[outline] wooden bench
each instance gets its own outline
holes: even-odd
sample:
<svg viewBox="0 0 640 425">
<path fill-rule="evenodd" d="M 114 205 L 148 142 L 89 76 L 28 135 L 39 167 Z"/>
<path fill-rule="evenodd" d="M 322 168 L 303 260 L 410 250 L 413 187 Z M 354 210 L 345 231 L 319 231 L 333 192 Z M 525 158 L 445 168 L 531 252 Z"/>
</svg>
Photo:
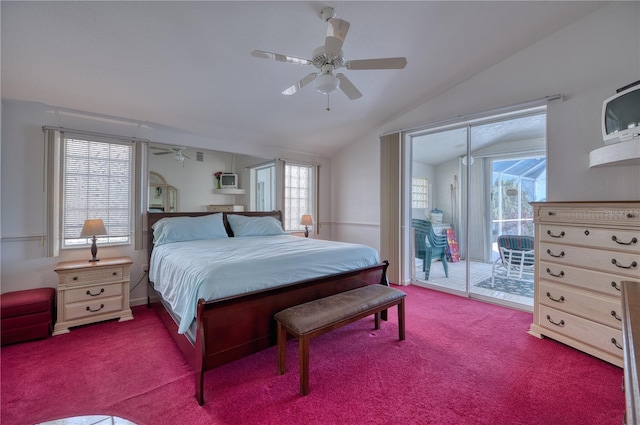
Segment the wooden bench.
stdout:
<svg viewBox="0 0 640 425">
<path fill-rule="evenodd" d="M 287 333 L 299 339 L 300 383 L 300 392 L 303 396 L 309 393 L 309 343 L 310 339 L 353 322 L 370 315 L 375 314 L 375 329 L 380 329 L 380 313 L 395 305 L 398 309 L 399 340 L 405 340 L 404 301 L 406 294 L 399 290 L 380 284 L 374 284 L 352 290 L 291 307 L 277 313 L 274 317 L 277 323 L 278 375 L 285 374 L 286 342 Z"/>
</svg>

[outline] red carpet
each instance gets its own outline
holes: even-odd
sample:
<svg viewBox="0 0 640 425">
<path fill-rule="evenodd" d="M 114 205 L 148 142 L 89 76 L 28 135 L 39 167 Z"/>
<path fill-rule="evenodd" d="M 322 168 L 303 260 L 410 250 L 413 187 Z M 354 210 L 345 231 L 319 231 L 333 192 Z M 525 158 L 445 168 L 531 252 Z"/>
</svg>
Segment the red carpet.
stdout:
<svg viewBox="0 0 640 425">
<path fill-rule="evenodd" d="M 1 421 L 2 425 L 29 424 L 75 415 L 100 414 L 120 416 L 142 425 L 185 424 L 402 424 L 464 425 L 469 424 L 551 425 L 620 424 L 624 408 L 621 369 L 548 339 L 539 340 L 526 333 L 533 318 L 529 314 L 412 286 L 400 288 L 407 292 L 407 341 L 398 341 L 396 308 L 391 309 L 390 321 L 374 332 L 371 317 L 311 340 L 310 393 L 305 397 L 299 396 L 297 341 L 288 341 L 287 374 L 277 376 L 275 347 L 206 373 L 204 407 L 195 402 L 193 373 L 154 312 L 142 307 L 134 308 L 134 321 L 108 322 L 74 329 L 70 334 L 1 348 Z"/>
</svg>

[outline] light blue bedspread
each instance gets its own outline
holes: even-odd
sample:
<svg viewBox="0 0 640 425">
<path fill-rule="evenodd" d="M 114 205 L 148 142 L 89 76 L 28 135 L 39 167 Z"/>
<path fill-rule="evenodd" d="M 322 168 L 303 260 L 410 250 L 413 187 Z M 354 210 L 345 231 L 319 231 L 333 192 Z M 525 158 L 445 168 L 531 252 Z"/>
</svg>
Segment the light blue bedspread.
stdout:
<svg viewBox="0 0 640 425">
<path fill-rule="evenodd" d="M 149 277 L 155 288 L 180 318 L 179 333 L 185 333 L 195 316 L 198 299 L 203 298 L 208 301 L 287 284 L 299 281 L 371 266 L 380 263 L 376 249 L 363 245 L 320 240 L 287 235 L 277 235 L 200 240 L 165 244 L 153 249 L 149 271 Z"/>
</svg>

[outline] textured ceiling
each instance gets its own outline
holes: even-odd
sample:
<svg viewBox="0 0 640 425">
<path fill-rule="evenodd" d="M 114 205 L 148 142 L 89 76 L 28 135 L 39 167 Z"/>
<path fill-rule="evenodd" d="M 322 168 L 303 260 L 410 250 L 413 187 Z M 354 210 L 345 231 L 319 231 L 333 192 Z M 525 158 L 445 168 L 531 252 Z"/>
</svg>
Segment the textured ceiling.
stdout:
<svg viewBox="0 0 640 425">
<path fill-rule="evenodd" d="M 462 2 L 384 1 L 330 2 L 241 2 L 19 2 L 1 1 L 2 98 L 42 102 L 49 105 L 164 125 L 217 139 L 283 148 L 329 156 L 346 144 L 365 135 L 392 118 L 411 109 L 600 7 L 602 2 Z M 338 17 L 352 23 L 343 47 L 345 60 L 405 56 L 409 62 L 405 70 L 342 70 L 364 96 L 352 102 L 341 91 L 330 95 L 331 111 L 325 111 L 327 99 L 310 85 L 294 96 L 282 96 L 280 92 L 316 69 L 251 57 L 250 52 L 256 49 L 308 58 L 316 47 L 323 45 L 327 27 L 318 14 L 327 5 L 334 6 Z"/>
</svg>

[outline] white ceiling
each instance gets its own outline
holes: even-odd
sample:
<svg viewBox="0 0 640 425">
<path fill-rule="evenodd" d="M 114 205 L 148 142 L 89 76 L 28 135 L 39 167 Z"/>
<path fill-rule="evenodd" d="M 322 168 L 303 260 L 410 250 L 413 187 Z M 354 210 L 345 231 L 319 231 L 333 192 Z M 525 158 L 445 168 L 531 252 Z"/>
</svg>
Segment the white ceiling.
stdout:
<svg viewBox="0 0 640 425">
<path fill-rule="evenodd" d="M 594 1 L 486 2 L 384 1 L 328 2 L 287 1 L 229 2 L 19 2 L 1 1 L 2 98 L 42 102 L 54 106 L 160 124 L 218 139 L 283 148 L 329 156 L 346 144 L 363 136 L 387 121 L 419 105 L 602 6 Z M 339 90 L 330 97 L 331 111 L 325 111 L 327 99 L 310 85 L 294 96 L 282 96 L 280 92 L 316 69 L 251 57 L 250 52 L 255 49 L 309 58 L 314 48 L 323 45 L 327 26 L 318 15 L 325 6 L 334 6 L 337 16 L 352 23 L 343 47 L 345 60 L 405 56 L 409 65 L 403 70 L 342 70 L 364 96 L 352 102 Z"/>
</svg>

